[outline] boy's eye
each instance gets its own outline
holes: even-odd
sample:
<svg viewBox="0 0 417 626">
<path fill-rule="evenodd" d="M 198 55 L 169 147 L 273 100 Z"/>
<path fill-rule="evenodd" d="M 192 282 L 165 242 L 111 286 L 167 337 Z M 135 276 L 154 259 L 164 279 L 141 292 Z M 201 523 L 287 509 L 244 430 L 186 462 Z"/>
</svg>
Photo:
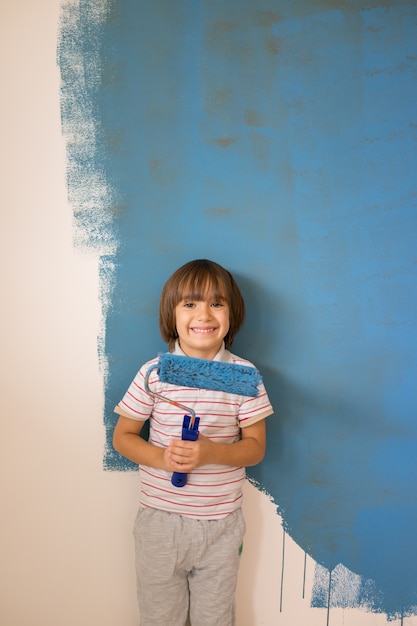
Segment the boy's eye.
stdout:
<svg viewBox="0 0 417 626">
<path fill-rule="evenodd" d="M 197 303 L 193 301 L 184 301 L 182 304 L 183 307 L 189 309 L 195 308 L 197 305 Z M 222 302 L 215 301 L 210 303 L 210 307 L 213 308 L 222 308 L 225 304 Z"/>
</svg>

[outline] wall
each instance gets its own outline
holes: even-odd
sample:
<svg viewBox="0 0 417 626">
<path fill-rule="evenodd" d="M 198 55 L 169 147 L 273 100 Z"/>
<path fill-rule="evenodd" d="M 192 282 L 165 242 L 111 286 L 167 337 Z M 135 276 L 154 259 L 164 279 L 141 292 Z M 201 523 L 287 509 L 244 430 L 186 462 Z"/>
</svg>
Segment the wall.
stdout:
<svg viewBox="0 0 417 626">
<path fill-rule="evenodd" d="M 239 196 L 249 195 L 242 214 L 221 175 L 223 145 L 233 146 L 223 114 L 196 124 L 218 142 L 205 141 L 205 160 L 180 185 L 170 157 L 162 173 L 156 163 L 140 189 L 161 190 L 156 209 L 169 199 L 177 210 L 183 200 L 187 209 L 179 215 L 179 231 L 195 217 L 195 207 L 204 195 L 195 182 L 214 160 L 219 171 L 211 174 L 210 189 L 217 189 L 203 213 L 216 230 L 215 243 L 200 250 L 208 255 L 216 252 L 236 270 L 252 305 L 248 329 L 257 323 L 262 332 L 243 335 L 240 347 L 254 354 L 265 327 L 274 332 L 271 348 L 280 346 L 274 357 L 265 349 L 264 369 L 271 386 L 281 426 L 271 428 L 270 475 L 253 476 L 274 492 L 275 502 L 248 483 L 245 508 L 248 528 L 238 592 L 239 626 L 289 624 L 386 624 L 386 614 L 356 608 L 368 570 L 359 571 L 363 579 L 337 569 L 331 559 L 331 538 L 339 557 L 344 535 L 349 547 L 354 531 L 360 539 L 356 554 L 344 556 L 347 563 L 377 564 L 384 582 L 399 579 L 412 599 L 414 551 L 407 524 L 415 519 L 412 505 L 414 433 L 409 415 L 413 414 L 412 393 L 413 282 L 413 186 L 409 175 L 415 125 L 408 112 L 407 86 L 411 74 L 403 70 L 404 86 L 394 68 L 413 63 L 406 13 L 387 14 L 393 25 L 390 36 L 398 35 L 397 60 L 390 59 L 375 76 L 395 76 L 404 109 L 391 106 L 388 100 L 396 97 L 390 83 L 375 88 L 389 95 L 376 121 L 390 119 L 382 134 L 380 125 L 372 135 L 372 118 L 360 117 L 364 139 L 331 185 L 317 164 L 312 173 L 307 157 L 314 153 L 325 159 L 331 136 L 342 131 L 334 126 L 324 145 L 314 133 L 304 152 L 294 152 L 292 187 L 279 195 L 281 205 L 292 208 L 276 217 L 272 200 L 276 191 L 269 170 L 261 176 L 275 145 L 254 113 L 245 127 L 248 155 L 253 147 L 260 168 L 253 182 L 264 220 L 250 217 L 254 198 L 246 186 Z M 101 415 L 116 387 L 107 369 L 110 342 L 97 352 L 97 338 L 112 337 L 116 322 L 108 314 L 105 276 L 115 276 L 107 258 L 117 251 L 117 241 L 107 239 L 79 247 L 80 223 L 74 247 L 74 185 L 70 204 L 66 187 L 67 155 L 60 115 L 60 72 L 56 62 L 60 8 L 53 0 L 14 3 L 1 8 L 2 75 L 5 81 L 2 116 L 3 227 L 1 231 L 5 295 L 2 315 L 3 383 L 2 492 L 3 496 L 1 618 L 7 626 L 37 625 L 137 624 L 130 528 L 136 507 L 137 479 L 129 472 L 103 471 L 102 458 L 106 443 Z M 159 282 L 169 266 L 191 253 L 180 239 L 171 249 L 160 235 L 161 220 L 147 223 L 141 260 L 152 278 Z M 295 79 L 288 122 L 295 136 L 313 128 L 303 111 L 314 103 L 298 93 Z M 232 225 L 242 236 L 252 229 L 260 237 L 272 237 L 266 250 L 255 249 L 249 264 L 235 260 L 249 257 L 242 237 L 237 251 L 227 234 Z M 370 161 L 378 198 L 368 197 L 366 180 L 361 179 L 357 220 L 348 199 L 358 187 L 361 172 Z M 330 464 L 338 480 L 354 466 L 353 483 L 341 483 L 342 505 L 328 497 L 339 486 L 326 469 Z M 242 189 L 241 175 L 254 161 L 237 150 L 233 187 Z M 342 589 L 341 600 L 328 611 L 323 592 L 329 585 L 328 568 L 334 571 L 332 600 Z M 155 289 L 138 317 L 148 330 L 157 293 Z M 355 496 L 363 476 L 371 472 L 376 489 L 361 493 L 362 508 Z M 383 32 L 388 26 L 382 11 L 366 26 L 366 33 Z M 220 26 L 209 34 L 211 53 L 225 44 Z M 265 12 L 264 22 L 306 28 L 302 21 L 277 20 Z M 353 415 L 346 428 L 329 428 L 333 417 Z M 198 154 L 199 142 L 186 141 L 191 160 Z M 385 555 L 380 548 L 388 533 L 394 548 Z M 137 303 L 116 312 L 136 318 Z M 114 130 L 116 153 L 123 144 L 121 128 Z M 272 329 L 262 303 L 280 322 Z M 396 623 L 413 624 L 415 617 L 397 615 Z M 290 138 L 278 128 L 281 145 L 291 147 Z M 369 150 L 352 171 L 352 157 L 363 153 L 364 147 Z M 400 166 L 390 156 L 382 159 L 384 149 L 401 156 Z M 99 239 L 114 228 L 105 223 L 96 233 Z M 276 506 L 280 505 L 288 533 L 284 533 Z M 379 56 L 380 63 L 384 42 L 372 40 Z M 271 32 L 270 50 L 274 53 L 278 32 Z M 306 208 L 304 195 L 318 199 Z M 327 264 L 336 262 L 338 271 L 326 271 Z M 301 69 L 293 59 L 289 75 Z M 379 433 L 381 442 L 368 437 L 373 430 Z M 131 353 L 128 368 L 133 368 L 137 357 Z M 365 100 L 372 95 L 369 88 L 360 94 Z M 388 609 L 399 612 L 391 597 Z M 381 178 L 382 164 L 387 167 L 387 178 Z M 314 563 L 323 554 L 322 569 Z M 353 129 L 343 130 L 344 142 Z M 319 446 L 316 429 L 326 446 Z M 296 183 L 307 176 L 308 186 Z M 153 249 L 145 247 L 151 234 Z M 356 518 L 348 510 L 354 502 Z"/>
</svg>

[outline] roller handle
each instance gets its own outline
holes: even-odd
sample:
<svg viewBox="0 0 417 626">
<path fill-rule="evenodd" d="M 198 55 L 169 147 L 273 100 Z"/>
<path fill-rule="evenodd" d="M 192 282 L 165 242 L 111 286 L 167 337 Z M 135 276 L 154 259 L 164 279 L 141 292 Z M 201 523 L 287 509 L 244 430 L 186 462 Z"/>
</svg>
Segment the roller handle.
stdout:
<svg viewBox="0 0 417 626">
<path fill-rule="evenodd" d="M 198 429 L 200 417 L 191 418 L 190 414 L 184 416 L 182 431 L 182 440 L 195 441 L 198 439 L 199 432 Z M 187 473 L 175 472 L 172 474 L 171 481 L 172 485 L 176 487 L 182 487 L 186 485 L 187 479 Z"/>
</svg>

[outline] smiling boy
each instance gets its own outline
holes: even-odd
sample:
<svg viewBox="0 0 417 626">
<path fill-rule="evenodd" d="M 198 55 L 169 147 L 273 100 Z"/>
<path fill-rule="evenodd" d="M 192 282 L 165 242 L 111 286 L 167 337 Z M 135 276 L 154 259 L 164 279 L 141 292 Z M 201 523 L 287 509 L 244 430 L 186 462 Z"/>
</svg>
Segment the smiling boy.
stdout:
<svg viewBox="0 0 417 626">
<path fill-rule="evenodd" d="M 141 482 L 140 508 L 135 523 L 137 586 L 142 626 L 184 626 L 189 612 L 192 626 L 233 626 L 235 622 L 234 598 L 241 545 L 245 529 L 241 508 L 245 467 L 259 463 L 264 456 L 266 444 L 265 420 L 273 411 L 263 383 L 256 398 L 203 389 L 192 389 L 160 382 L 156 370 L 149 377 L 149 388 L 161 395 L 192 408 L 200 418 L 199 436 L 196 441 L 182 441 L 181 436 L 183 413 L 161 398 L 155 398 L 146 393 L 144 377 L 157 358 L 143 365 L 115 410 L 120 415 L 114 434 L 114 448 L 140 466 Z M 180 268 L 169 278 L 161 294 L 159 323 L 162 336 L 173 354 L 254 366 L 228 350 L 244 320 L 245 310 L 243 298 L 231 274 L 217 263 L 203 259 L 190 262 Z M 176 488 L 170 481 L 172 472 L 188 473 L 189 477 L 184 487 Z M 150 422 L 149 442 L 138 436 L 147 418 Z"/>
</svg>

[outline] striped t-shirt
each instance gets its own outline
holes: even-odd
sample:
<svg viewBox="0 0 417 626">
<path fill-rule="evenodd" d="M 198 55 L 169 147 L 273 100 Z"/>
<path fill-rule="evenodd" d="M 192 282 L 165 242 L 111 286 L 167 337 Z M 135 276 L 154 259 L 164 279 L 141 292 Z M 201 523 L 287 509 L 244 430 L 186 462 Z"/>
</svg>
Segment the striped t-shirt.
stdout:
<svg viewBox="0 0 417 626">
<path fill-rule="evenodd" d="M 141 483 L 141 505 L 195 518 L 219 519 L 241 507 L 242 489 L 245 478 L 245 468 L 220 465 L 206 465 L 189 472 L 185 487 L 178 488 L 171 484 L 171 474 L 165 471 L 142 465 L 140 469 Z M 199 432 L 214 441 L 232 444 L 240 439 L 240 430 L 269 416 L 273 411 L 263 383 L 260 388 L 258 397 L 254 398 L 223 392 L 177 386 L 159 381 L 155 368 L 150 374 L 148 383 L 151 390 L 193 409 L 200 418 Z M 156 357 L 141 367 L 123 398 L 115 408 L 115 412 L 127 418 L 143 421 L 150 419 L 149 442 L 156 446 L 167 447 L 172 439 L 181 439 L 184 411 L 167 402 L 149 395 L 144 389 L 144 378 L 149 368 L 158 361 Z M 223 348 L 214 359 L 254 367 L 249 361 L 239 358 Z M 173 353 L 184 355 L 178 344 Z"/>
</svg>

